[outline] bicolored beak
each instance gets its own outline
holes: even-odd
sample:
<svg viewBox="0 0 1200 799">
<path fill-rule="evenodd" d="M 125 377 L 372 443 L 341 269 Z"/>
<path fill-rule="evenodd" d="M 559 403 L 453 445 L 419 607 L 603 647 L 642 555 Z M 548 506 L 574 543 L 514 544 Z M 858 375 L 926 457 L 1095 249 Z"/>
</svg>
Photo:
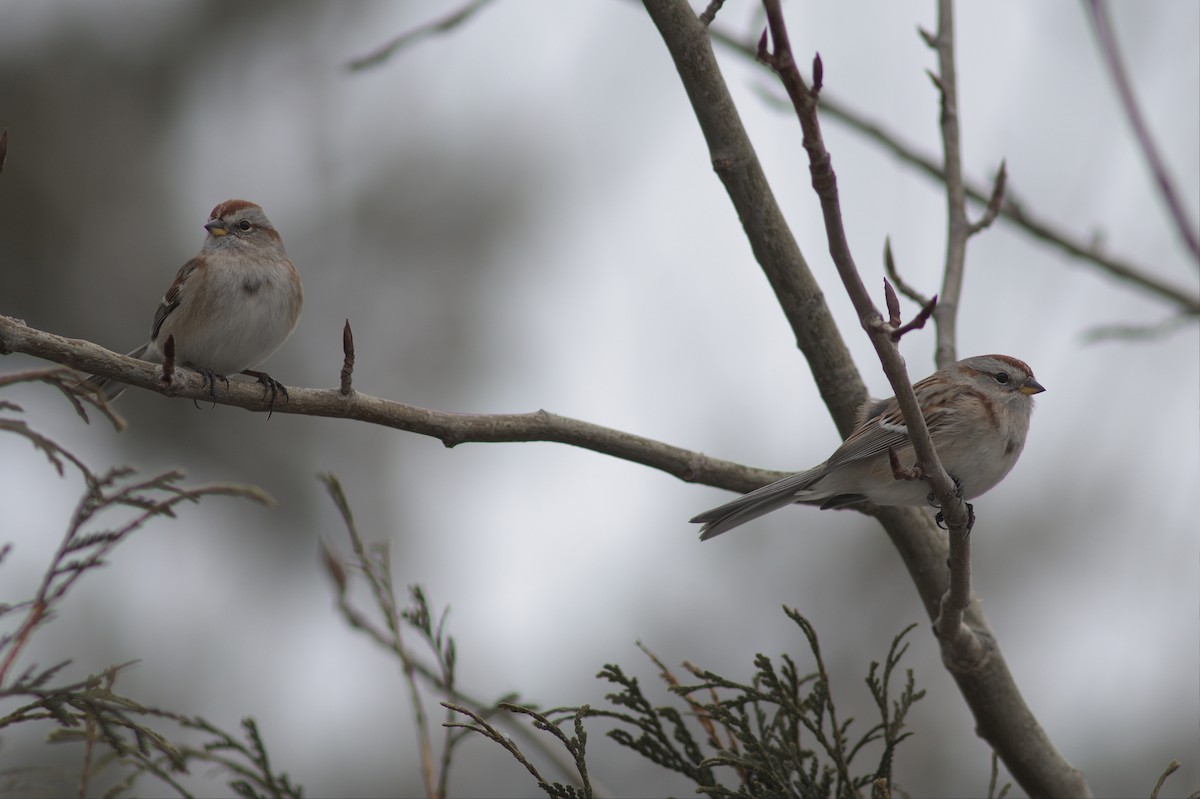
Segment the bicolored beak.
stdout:
<svg viewBox="0 0 1200 799">
<path fill-rule="evenodd" d="M 222 236 L 227 235 L 228 231 L 222 219 L 213 219 L 204 225 L 204 226 L 212 236 Z"/>
<path fill-rule="evenodd" d="M 1029 377 L 1018 389 L 1021 393 L 1032 396 L 1032 395 L 1044 392 L 1046 389 L 1032 377 Z"/>
</svg>

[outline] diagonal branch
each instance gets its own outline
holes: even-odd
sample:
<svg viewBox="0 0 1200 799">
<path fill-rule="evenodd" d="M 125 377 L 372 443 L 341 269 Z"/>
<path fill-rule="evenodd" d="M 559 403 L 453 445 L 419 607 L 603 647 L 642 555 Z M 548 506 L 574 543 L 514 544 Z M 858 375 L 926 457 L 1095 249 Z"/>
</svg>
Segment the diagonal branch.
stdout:
<svg viewBox="0 0 1200 799">
<path fill-rule="evenodd" d="M 463 24 L 486 6 L 492 0 L 471 0 L 463 6 L 438 19 L 424 23 L 399 35 L 368 53 L 348 61 L 345 67 L 352 71 L 360 71 L 378 66 L 386 62 L 400 50 L 426 37 L 446 33 Z"/>
<path fill-rule="evenodd" d="M 744 228 L 755 257 L 768 280 L 812 372 L 814 381 L 842 436 L 852 431 L 856 411 L 868 394 L 825 302 L 821 288 L 811 273 L 779 207 L 722 76 L 707 35 L 707 28 L 686 4 L 672 0 L 645 0 L 644 4 L 672 57 L 706 142 L 713 167 L 724 186 Z"/>
<path fill-rule="evenodd" d="M 997 646 L 989 646 L 987 658 L 951 670 L 968 705 L 974 713 L 981 733 L 1002 755 L 1011 773 L 1031 795 L 1086 795 L 1090 793 L 1082 775 L 1063 760 L 1025 704 Z M 727 103 L 727 90 L 720 72 L 696 74 L 696 63 L 705 63 L 712 56 L 708 33 L 684 0 L 643 0 L 674 60 L 699 120 L 734 111 Z M 931 618 L 936 615 L 947 585 L 945 540 L 938 536 L 926 514 L 911 508 L 873 508 L 907 566 Z M 864 295 L 855 297 L 855 306 L 874 343 L 881 337 L 888 340 L 880 355 L 915 440 L 916 422 L 922 421 L 903 370 L 903 361 L 890 343 L 889 329 Z M 836 192 L 836 183 L 822 146 L 809 149 L 813 182 L 821 198 L 827 231 L 838 226 L 824 192 Z M 791 62 L 790 53 L 784 54 L 786 39 L 778 2 L 767 2 L 777 56 Z M 816 116 L 803 108 L 804 103 L 816 104 L 801 84 L 788 87 L 784 82 L 804 124 L 804 116 Z M 972 628 L 990 639 L 987 623 L 976 601 L 968 610 Z M 861 283 L 857 276 L 842 275 L 848 288 Z M 839 247 L 836 229 L 830 237 L 831 252 Z M 777 60 L 773 65 L 794 72 L 794 65 Z M 810 363 L 818 380 L 827 379 L 815 363 Z M 805 127 L 805 146 L 816 145 Z M 839 272 L 853 261 L 838 264 Z M 753 239 L 754 231 L 747 225 L 747 235 Z"/>
<path fill-rule="evenodd" d="M 842 282 L 858 314 L 860 323 L 874 346 L 900 406 L 921 470 L 941 505 L 951 535 L 965 538 L 968 528 L 968 512 L 951 478 L 942 465 L 933 446 L 902 357 L 892 337 L 897 329 L 886 322 L 870 298 L 857 270 L 842 223 L 839 193 L 830 155 L 825 147 L 817 113 L 817 94 L 808 87 L 796 66 L 779 0 L 764 0 L 773 50 L 767 52 L 765 32 L 760 47 L 760 58 L 777 73 L 793 105 L 803 133 L 803 146 L 809 155 L 812 184 L 821 205 L 830 252 Z M 814 58 L 814 75 L 821 73 L 820 58 Z M 940 302 L 933 312 L 936 316 L 941 307 Z"/>
<path fill-rule="evenodd" d="M 1200 316 L 1200 299 L 1194 289 L 1180 287 L 1158 277 L 1149 267 L 1106 253 L 1093 237 L 1073 234 L 1021 203 L 1009 192 L 999 207 L 998 218 L 1012 224 L 1036 239 L 1120 281 L 1131 285 L 1169 303 L 1188 316 Z M 934 158 L 924 154 L 891 131 L 831 95 L 822 95 L 822 109 L 826 115 L 873 141 L 900 161 L 913 167 L 935 181 L 944 182 L 945 178 L 940 163 Z M 756 46 L 714 28 L 712 38 L 746 57 L 755 58 Z M 968 200 L 985 207 L 989 204 L 994 190 L 981 183 L 963 179 Z M 765 100 L 780 105 L 784 104 L 777 96 L 763 92 Z"/>
<path fill-rule="evenodd" d="M 1096 35 L 1101 53 L 1115 84 L 1123 107 L 1178 233 L 1199 266 L 1200 264 L 1200 238 L 1178 192 L 1146 122 L 1142 114 L 1121 57 L 1109 16 L 1107 4 L 1100 0 L 1085 0 L 1085 4 Z"/>
</svg>

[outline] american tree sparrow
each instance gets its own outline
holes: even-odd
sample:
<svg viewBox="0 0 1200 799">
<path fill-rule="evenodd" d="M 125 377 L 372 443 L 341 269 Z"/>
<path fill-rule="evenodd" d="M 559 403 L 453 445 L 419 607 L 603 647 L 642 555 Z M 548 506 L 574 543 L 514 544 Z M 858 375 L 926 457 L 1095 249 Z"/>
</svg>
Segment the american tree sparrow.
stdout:
<svg viewBox="0 0 1200 799">
<path fill-rule="evenodd" d="M 999 483 L 1014 466 L 1023 449 L 1034 403 L 1031 396 L 1045 390 L 1026 363 L 1006 355 L 984 355 L 961 360 L 914 384 L 915 393 L 939 457 L 946 471 L 955 479 L 965 500 L 978 497 Z M 896 479 L 888 453 L 893 449 L 904 467 L 915 465 L 916 457 L 898 404 L 894 398 L 867 401 L 858 411 L 857 426 L 827 461 L 809 470 L 782 479 L 694 517 L 691 522 L 702 523 L 700 540 L 707 540 L 755 518 L 792 503 L 819 504 L 822 509 L 837 508 L 863 502 L 894 506 L 918 506 L 931 501 L 925 481 Z"/>
<path fill-rule="evenodd" d="M 150 340 L 127 355 L 154 363 L 162 363 L 165 341 L 173 335 L 176 362 L 205 375 L 207 381 L 224 380 L 227 374 L 241 373 L 257 378 L 271 394 L 273 404 L 276 393 L 287 390 L 267 374 L 251 370 L 283 345 L 297 324 L 304 301 L 300 276 L 286 253 L 280 236 L 257 204 L 235 198 L 215 206 L 206 225 L 207 234 L 199 253 L 180 269 L 155 313 Z M 101 388 L 108 399 L 114 399 L 128 387 L 117 381 L 95 376 L 88 381 Z"/>
</svg>

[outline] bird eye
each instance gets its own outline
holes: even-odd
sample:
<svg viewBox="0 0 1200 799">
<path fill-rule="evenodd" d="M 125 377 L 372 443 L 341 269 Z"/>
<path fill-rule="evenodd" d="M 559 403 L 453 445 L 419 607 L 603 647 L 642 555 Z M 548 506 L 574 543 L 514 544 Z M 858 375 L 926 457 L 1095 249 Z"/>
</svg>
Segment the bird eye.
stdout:
<svg viewBox="0 0 1200 799">
<path fill-rule="evenodd" d="M 246 220 L 242 220 L 237 226 L 243 231 L 249 231 L 252 226 L 250 222 Z"/>
<path fill-rule="evenodd" d="M 998 383 L 1003 384 L 1007 384 L 1010 378 L 1008 374 L 1003 372 L 997 372 L 994 376 Z"/>
</svg>

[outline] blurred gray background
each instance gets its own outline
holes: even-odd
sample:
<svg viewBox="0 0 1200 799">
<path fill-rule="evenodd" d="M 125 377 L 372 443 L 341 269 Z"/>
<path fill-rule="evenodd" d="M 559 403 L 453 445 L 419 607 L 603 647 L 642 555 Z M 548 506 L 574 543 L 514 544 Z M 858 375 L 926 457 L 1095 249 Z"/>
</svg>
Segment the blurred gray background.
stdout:
<svg viewBox="0 0 1200 799">
<path fill-rule="evenodd" d="M 498 0 L 454 33 L 415 44 L 378 68 L 352 75 L 345 62 L 456 6 L 445 3 L 9 2 L 0 5 L 0 126 L 10 129 L 9 161 L 0 179 L 0 311 L 44 329 L 126 351 L 140 343 L 173 272 L 199 248 L 208 209 L 232 196 L 262 203 L 304 276 L 307 306 L 295 336 L 265 367 L 288 385 L 336 386 L 343 319 L 355 326 L 358 390 L 430 408 L 475 412 L 550 410 L 754 465 L 799 470 L 824 459 L 838 438 L 715 175 L 671 61 L 646 14 L 636 2 Z M 685 660 L 748 679 L 754 652 L 807 654 L 779 605 L 796 607 L 816 624 L 844 711 L 865 728 L 874 714 L 861 679 L 900 628 L 919 621 L 906 662 L 929 693 L 909 717 L 917 736 L 900 748 L 896 778 L 915 795 L 962 796 L 986 792 L 990 756 L 940 659 L 914 590 L 887 539 L 869 519 L 808 509 L 780 512 L 702 547 L 686 519 L 729 496 L 628 463 L 549 443 L 459 446 L 353 423 L 205 407 L 131 390 L 120 403 L 130 429 L 82 425 L 48 388 L 6 392 L 44 430 L 99 469 L 127 462 L 149 472 L 182 467 L 193 481 L 253 481 L 278 498 L 272 510 L 218 498 L 137 534 L 103 571 L 90 574 L 26 652 L 26 662 L 74 657 L 70 678 L 138 658 L 117 687 L 134 697 L 235 728 L 242 715 L 257 717 L 276 763 L 314 795 L 414 795 L 421 791 L 412 719 L 397 663 L 339 620 L 317 541 L 347 549 L 338 518 L 314 475 L 332 471 L 343 479 L 365 536 L 390 542 L 396 585 L 423 584 L 435 607 L 450 604 L 463 688 L 488 698 L 513 690 L 544 705 L 602 703 L 601 664 L 617 661 L 667 701 L 636 640 L 673 665 Z M 1096 325 L 1159 323 L 1171 309 L 1001 224 L 971 242 L 960 326 L 960 353 L 1006 352 L 1029 361 L 1045 386 L 1023 461 L 1003 485 L 976 502 L 975 585 L 1025 697 L 1061 751 L 1101 796 L 1146 795 L 1170 758 L 1185 762 L 1162 795 L 1184 795 L 1200 786 L 1200 570 L 1195 503 L 1200 477 L 1200 348 L 1194 324 L 1152 341 L 1085 342 Z M 1080 3 L 1026 2 L 959 6 L 960 94 L 967 173 L 984 180 L 1007 158 L 1012 193 L 1038 212 L 1194 293 L 1198 275 L 1172 230 L 1101 63 Z M 924 70 L 937 66 L 915 29 L 935 26 L 933 3 L 787 3 L 796 53 L 822 53 L 826 90 L 931 154 L 939 153 L 937 99 Z M 886 235 L 908 281 L 936 292 L 945 242 L 942 191 L 832 120 L 825 122 L 851 242 L 868 287 L 879 287 Z M 1200 7 L 1196 3 L 1115 4 L 1115 27 L 1146 114 L 1194 218 L 1200 203 Z M 783 206 L 874 393 L 888 388 L 830 264 L 796 122 L 760 99 L 777 85 L 763 68 L 718 50 L 741 113 Z M 55 547 L 81 486 L 58 477 L 22 439 L 0 438 L 0 530 L 16 547 L 2 568 L 2 602 L 28 597 Z M 526 796 L 536 791 L 526 772 L 482 738 L 460 748 L 452 795 Z M 619 795 L 690 791 L 636 756 L 615 754 L 594 724 L 592 776 Z M 71 787 L 79 753 L 44 746 L 44 728 L 5 735 L 0 767 L 49 767 Z M 932 333 L 907 336 L 904 351 L 914 378 L 932 371 Z M 718 22 L 739 35 L 757 36 L 754 4 L 731 3 Z M 202 795 L 229 793 L 219 775 L 200 770 L 187 783 Z M 0 363 L 6 372 L 40 365 L 15 355 Z"/>
</svg>

